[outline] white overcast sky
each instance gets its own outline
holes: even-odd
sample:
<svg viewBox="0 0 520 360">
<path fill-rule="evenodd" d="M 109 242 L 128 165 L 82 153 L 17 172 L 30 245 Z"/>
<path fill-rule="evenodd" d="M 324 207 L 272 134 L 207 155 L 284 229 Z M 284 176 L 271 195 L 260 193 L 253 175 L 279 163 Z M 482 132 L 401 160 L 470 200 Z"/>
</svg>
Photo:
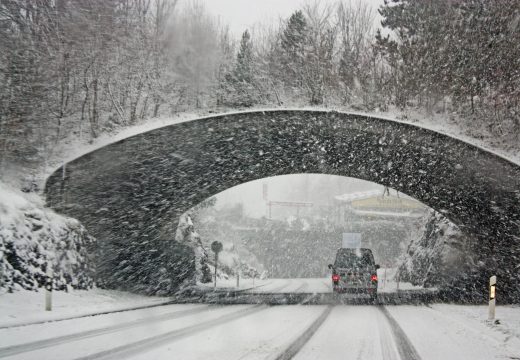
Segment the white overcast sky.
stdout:
<svg viewBox="0 0 520 360">
<path fill-rule="evenodd" d="M 297 174 L 272 177 L 245 183 L 229 189 L 216 195 L 217 201 L 217 209 L 238 203 L 243 203 L 245 212 L 248 216 L 255 217 L 261 217 L 266 215 L 266 203 L 263 197 L 263 184 L 268 185 L 267 199 L 271 201 L 285 201 L 312 202 L 318 205 L 330 204 L 335 196 L 350 193 L 380 189 L 383 193 L 383 186 L 374 183 L 352 178 L 319 174 Z M 274 208 L 273 211 L 273 217 L 277 218 L 280 213 L 279 209 Z M 320 189 L 320 184 L 323 184 L 319 193 L 314 192 Z"/>
<path fill-rule="evenodd" d="M 296 10 L 300 9 L 303 4 L 312 0 L 202 0 L 209 12 L 215 14 L 224 24 L 228 24 L 232 33 L 238 36 L 246 29 L 251 29 L 258 23 L 271 24 L 281 18 L 287 18 Z M 358 0 L 370 4 L 374 7 L 374 14 L 377 15 L 377 9 L 379 5 L 383 4 L 383 0 Z M 322 3 L 333 3 L 337 0 L 321 0 Z M 379 18 L 375 21 L 379 24 Z M 191 1 L 189 0 L 182 0 L 185 2 Z"/>
</svg>

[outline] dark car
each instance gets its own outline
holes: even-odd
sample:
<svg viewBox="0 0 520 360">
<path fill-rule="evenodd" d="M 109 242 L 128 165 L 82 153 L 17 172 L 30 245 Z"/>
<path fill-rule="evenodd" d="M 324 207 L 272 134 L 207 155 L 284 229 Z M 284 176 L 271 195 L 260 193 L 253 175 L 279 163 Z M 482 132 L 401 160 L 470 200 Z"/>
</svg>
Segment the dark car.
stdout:
<svg viewBox="0 0 520 360">
<path fill-rule="evenodd" d="M 377 270 L 380 266 L 375 264 L 374 258 L 371 249 L 363 248 L 341 248 L 337 251 L 334 264 L 329 264 L 329 268 L 332 269 L 332 277 L 333 293 L 335 297 L 341 294 L 349 294 L 355 297 L 371 299 L 374 303 L 377 299 L 377 287 L 378 283 L 377 274 Z"/>
</svg>

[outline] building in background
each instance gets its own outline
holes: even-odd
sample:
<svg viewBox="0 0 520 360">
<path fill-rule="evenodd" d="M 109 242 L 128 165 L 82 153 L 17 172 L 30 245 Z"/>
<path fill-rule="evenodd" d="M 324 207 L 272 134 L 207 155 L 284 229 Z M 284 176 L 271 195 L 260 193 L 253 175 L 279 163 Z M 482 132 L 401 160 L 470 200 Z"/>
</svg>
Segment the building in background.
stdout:
<svg viewBox="0 0 520 360">
<path fill-rule="evenodd" d="M 377 261 L 381 262 L 381 265 L 388 267 L 394 266 L 400 255 L 402 255 L 406 247 L 422 225 L 429 208 L 420 202 L 396 191 L 385 189 L 365 191 L 344 194 L 334 197 L 334 222 L 336 226 L 344 228 L 347 232 L 362 233 L 362 246 L 372 248 Z"/>
<path fill-rule="evenodd" d="M 429 207 L 416 200 L 408 196 L 401 194 L 394 190 L 390 190 L 386 188 L 385 190 L 374 190 L 343 194 L 334 197 L 335 204 L 336 220 L 336 225 L 351 224 L 368 221 L 379 220 L 413 219 L 422 218 Z"/>
</svg>

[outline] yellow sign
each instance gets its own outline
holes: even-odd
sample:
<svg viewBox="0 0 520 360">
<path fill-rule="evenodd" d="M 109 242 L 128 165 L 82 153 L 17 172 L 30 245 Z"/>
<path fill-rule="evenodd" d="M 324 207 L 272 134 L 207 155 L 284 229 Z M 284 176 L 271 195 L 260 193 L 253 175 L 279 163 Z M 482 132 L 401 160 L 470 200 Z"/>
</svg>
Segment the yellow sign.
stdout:
<svg viewBox="0 0 520 360">
<path fill-rule="evenodd" d="M 375 197 L 357 200 L 353 200 L 351 203 L 352 207 L 358 209 L 404 209 L 409 210 L 420 209 L 424 207 L 420 202 L 409 199 L 404 198 L 390 197 L 383 197 L 379 196 Z"/>
</svg>

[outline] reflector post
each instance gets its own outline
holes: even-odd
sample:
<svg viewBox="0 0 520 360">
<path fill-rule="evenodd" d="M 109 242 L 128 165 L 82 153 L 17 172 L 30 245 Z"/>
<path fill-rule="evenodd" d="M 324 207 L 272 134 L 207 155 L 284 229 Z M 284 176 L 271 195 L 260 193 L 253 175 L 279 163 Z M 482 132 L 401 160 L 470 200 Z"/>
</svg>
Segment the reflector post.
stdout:
<svg viewBox="0 0 520 360">
<path fill-rule="evenodd" d="M 496 284 L 497 280 L 496 276 L 492 276 L 490 277 L 489 286 L 489 301 L 488 316 L 488 320 L 492 321 L 493 320 L 495 319 L 496 297 Z"/>
<path fill-rule="evenodd" d="M 52 311 L 52 300 L 53 278 L 53 272 L 52 265 L 51 261 L 48 261 L 47 264 L 46 272 L 45 293 L 45 310 L 48 311 Z"/>
</svg>

